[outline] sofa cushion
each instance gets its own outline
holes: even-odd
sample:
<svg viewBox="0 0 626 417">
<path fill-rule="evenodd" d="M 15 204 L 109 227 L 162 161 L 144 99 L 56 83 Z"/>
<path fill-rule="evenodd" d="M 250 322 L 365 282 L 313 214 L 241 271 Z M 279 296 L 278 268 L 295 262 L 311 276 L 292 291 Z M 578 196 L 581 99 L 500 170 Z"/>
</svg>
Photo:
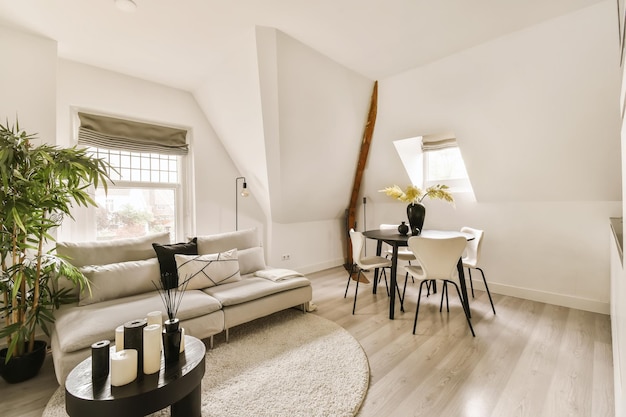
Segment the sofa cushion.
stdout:
<svg viewBox="0 0 626 417">
<path fill-rule="evenodd" d="M 102 265 L 85 266 L 80 269 L 90 282 L 91 294 L 86 287 L 79 295 L 79 306 L 83 306 L 95 303 L 153 291 L 156 289 L 155 285 L 159 285 L 160 278 L 159 263 L 156 258 L 145 260 L 133 261 Z"/>
<path fill-rule="evenodd" d="M 296 277 L 277 282 L 262 278 L 256 277 L 249 277 L 237 282 L 212 287 L 204 289 L 203 291 L 218 300 L 225 307 L 240 304 L 274 294 L 301 287 L 310 286 L 310 281 L 304 277 Z"/>
<path fill-rule="evenodd" d="M 179 286 L 184 280 L 188 281 L 186 288 L 190 290 L 195 289 L 201 289 L 236 281 L 241 279 L 236 248 L 231 250 L 214 254 L 198 255 L 175 255 L 179 278 Z"/>
<path fill-rule="evenodd" d="M 78 267 L 90 265 L 100 265 L 139 260 L 143 260 L 156 257 L 151 243 L 166 244 L 170 242 L 169 232 L 163 232 L 161 233 L 148 235 L 136 238 L 128 238 L 105 241 L 73 242 L 57 242 L 56 247 L 56 251 L 58 255 L 68 258 L 71 263 Z"/>
<path fill-rule="evenodd" d="M 165 244 L 153 243 L 152 245 L 158 259 L 160 267 L 160 274 L 170 274 L 178 277 L 176 262 L 174 254 L 198 255 L 197 242 L 197 238 L 193 238 L 190 242 L 186 242 L 171 244 Z"/>
<path fill-rule="evenodd" d="M 74 305 L 64 305 L 54 313 L 56 319 L 55 326 L 61 352 L 71 352 L 88 347 L 95 342 L 102 340 L 114 340 L 115 334 L 115 328 L 131 320 L 145 317 L 148 312 L 155 311 L 165 311 L 165 307 L 157 290 L 152 292 L 80 307 Z M 176 317 L 183 321 L 215 312 L 221 309 L 219 301 L 199 290 L 185 292 Z"/>
<path fill-rule="evenodd" d="M 263 248 L 258 246 L 246 249 L 237 250 L 237 254 L 239 263 L 240 274 L 244 275 L 256 272 L 256 271 L 265 269 L 266 267 Z"/>
<path fill-rule="evenodd" d="M 251 229 L 224 233 L 197 237 L 198 249 L 199 255 L 210 254 L 227 251 L 233 248 L 240 250 L 260 246 L 260 241 L 256 227 Z"/>
</svg>

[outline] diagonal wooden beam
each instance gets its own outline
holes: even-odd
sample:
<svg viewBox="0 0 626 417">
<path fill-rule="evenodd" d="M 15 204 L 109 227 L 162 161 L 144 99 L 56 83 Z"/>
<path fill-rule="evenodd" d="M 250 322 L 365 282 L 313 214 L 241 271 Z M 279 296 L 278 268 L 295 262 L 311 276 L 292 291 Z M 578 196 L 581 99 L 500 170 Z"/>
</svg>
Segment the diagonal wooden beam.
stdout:
<svg viewBox="0 0 626 417">
<path fill-rule="evenodd" d="M 377 111 L 378 82 L 375 81 L 371 97 L 369 110 L 367 120 L 364 131 L 355 175 L 352 190 L 348 207 L 346 211 L 346 226 L 345 230 L 346 234 L 346 261 L 345 266 L 349 271 L 353 263 L 352 249 L 349 234 L 349 230 L 356 227 L 356 209 L 363 175 L 375 126 Z"/>
</svg>

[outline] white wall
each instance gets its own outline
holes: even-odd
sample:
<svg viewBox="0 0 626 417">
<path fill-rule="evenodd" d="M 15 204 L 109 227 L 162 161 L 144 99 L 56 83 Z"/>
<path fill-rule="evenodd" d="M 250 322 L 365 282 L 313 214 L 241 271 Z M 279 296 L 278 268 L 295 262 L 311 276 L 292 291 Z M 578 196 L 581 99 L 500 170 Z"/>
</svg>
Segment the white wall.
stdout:
<svg viewBox="0 0 626 417">
<path fill-rule="evenodd" d="M 274 34 L 264 42 L 259 42 L 259 65 L 267 70 L 262 73 L 261 82 L 264 105 L 265 140 L 272 209 L 271 222 L 268 226 L 268 239 L 271 243 L 268 260 L 271 265 L 293 268 L 308 272 L 344 264 L 345 243 L 343 214 L 348 204 L 373 85 L 373 81 L 357 74 L 280 31 L 270 29 Z M 266 116 L 268 101 L 275 104 L 274 120 Z M 273 55 L 261 55 L 266 50 L 276 51 Z M 282 255 L 289 255 L 289 261 L 282 260 Z M 268 124 L 275 128 L 267 129 Z M 268 70 L 271 63 L 273 71 Z"/>
<path fill-rule="evenodd" d="M 343 220 L 337 219 L 332 220 L 304 222 L 286 224 L 272 223 L 268 232 L 269 238 L 273 245 L 267 260 L 268 264 L 277 267 L 294 269 L 306 273 L 318 271 L 341 265 L 345 262 L 343 257 L 344 251 Z M 282 255 L 290 255 L 290 260 L 282 260 Z"/>
<path fill-rule="evenodd" d="M 241 207 L 240 216 L 249 216 L 239 226 L 266 226 L 266 250 L 269 264 L 300 269 L 321 269 L 343 263 L 340 220 L 350 197 L 345 192 L 351 188 L 373 82 L 351 71 L 289 36 L 273 28 L 257 27 L 253 31 L 227 41 L 213 73 L 207 75 L 206 81 L 193 92 L 235 163 L 247 178 L 251 194 L 260 206 L 256 214 L 253 207 Z M 282 261 L 282 255 L 290 255 L 290 261 Z"/>
<path fill-rule="evenodd" d="M 17 119 L 21 128 L 28 133 L 35 133 L 42 141 L 54 143 L 56 117 L 56 80 L 57 46 L 55 41 L 23 33 L 0 26 L 0 54 L 2 62 L 0 66 L 0 122 L 4 125 L 7 121 L 10 126 L 14 125 Z"/>
<path fill-rule="evenodd" d="M 452 131 L 456 133 L 478 201 L 458 201 L 455 209 L 440 202 L 427 202 L 426 227 L 456 229 L 464 225 L 485 229 L 483 263 L 492 291 L 562 305 L 608 313 L 609 289 L 609 250 L 606 236 L 608 218 L 621 214 L 619 119 L 616 109 L 619 88 L 614 3 L 605 2 L 523 30 L 380 82 L 379 117 L 366 178 L 366 194 L 370 197 L 368 225 L 405 220 L 404 206 L 375 191 L 394 183 L 404 186 L 408 181 L 391 141 L 416 135 Z"/>
<path fill-rule="evenodd" d="M 193 95 L 216 132 L 239 172 L 235 175 L 223 177 L 223 181 L 227 181 L 233 189 L 236 176 L 245 176 L 247 181 L 252 198 L 246 199 L 240 207 L 240 217 L 244 211 L 257 223 L 264 223 L 270 212 L 270 202 L 268 196 L 268 184 L 259 87 L 259 80 L 255 41 L 255 33 L 252 28 L 236 38 L 224 40 L 224 46 L 222 55 L 215 58 L 216 67 L 206 78 L 202 85 L 193 91 Z M 244 221 L 239 223 L 240 228 L 248 222 Z M 234 219 L 232 229 L 234 230 Z"/>
</svg>

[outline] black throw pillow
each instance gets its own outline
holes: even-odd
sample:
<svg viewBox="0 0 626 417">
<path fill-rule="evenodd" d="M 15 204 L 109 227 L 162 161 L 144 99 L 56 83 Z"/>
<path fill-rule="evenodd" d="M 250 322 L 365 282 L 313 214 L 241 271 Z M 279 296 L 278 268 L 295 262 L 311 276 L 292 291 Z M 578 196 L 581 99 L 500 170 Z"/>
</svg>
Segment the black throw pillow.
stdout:
<svg viewBox="0 0 626 417">
<path fill-rule="evenodd" d="M 163 244 L 151 243 L 156 253 L 159 262 L 161 275 L 162 280 L 166 277 L 170 278 L 166 281 L 162 281 L 163 283 L 165 288 L 172 288 L 171 280 L 178 283 L 177 267 L 174 254 L 198 255 L 197 244 L 197 238 L 193 238 L 190 242 L 170 244 Z"/>
</svg>

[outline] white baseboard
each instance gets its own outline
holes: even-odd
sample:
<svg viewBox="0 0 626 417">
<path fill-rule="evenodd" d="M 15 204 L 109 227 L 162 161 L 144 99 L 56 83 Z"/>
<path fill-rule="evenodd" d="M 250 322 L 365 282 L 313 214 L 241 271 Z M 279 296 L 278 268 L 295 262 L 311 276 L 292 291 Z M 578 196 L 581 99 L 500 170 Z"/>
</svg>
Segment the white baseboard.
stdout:
<svg viewBox="0 0 626 417">
<path fill-rule="evenodd" d="M 315 264 L 295 268 L 295 270 L 304 274 L 313 273 L 340 266 L 344 266 L 343 265 L 345 261 L 344 259 L 337 259 L 333 260 Z"/>
<path fill-rule="evenodd" d="M 609 303 L 596 300 L 543 291 L 489 282 L 488 283 L 491 294 L 499 294 L 516 297 L 549 304 L 556 305 L 603 314 L 610 314 L 610 310 Z M 472 280 L 475 289 L 484 290 L 484 286 L 482 279 L 476 280 Z"/>
</svg>

